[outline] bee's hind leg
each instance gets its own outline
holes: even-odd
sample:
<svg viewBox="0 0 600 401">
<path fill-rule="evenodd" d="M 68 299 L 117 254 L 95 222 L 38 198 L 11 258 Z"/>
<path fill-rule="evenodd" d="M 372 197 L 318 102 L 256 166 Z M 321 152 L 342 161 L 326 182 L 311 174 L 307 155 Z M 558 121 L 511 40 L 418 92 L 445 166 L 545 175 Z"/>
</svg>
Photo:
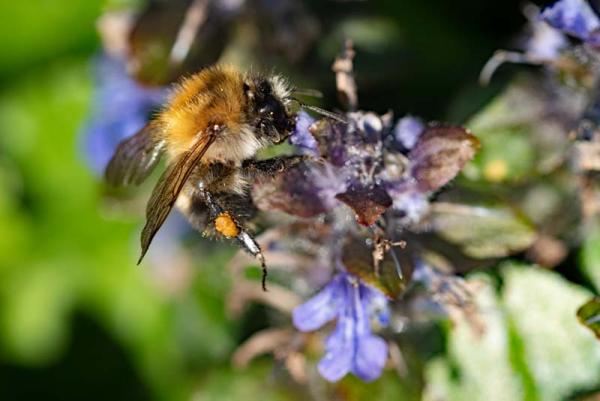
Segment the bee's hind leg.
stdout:
<svg viewBox="0 0 600 401">
<path fill-rule="evenodd" d="M 261 282 L 263 291 L 267 291 L 266 282 L 268 274 L 264 256 L 260 248 L 260 247 L 251 234 L 242 229 L 241 229 L 236 239 L 240 242 L 245 249 L 258 259 L 261 265 L 262 273 Z"/>
<path fill-rule="evenodd" d="M 266 280 L 268 274 L 264 256 L 258 244 L 252 235 L 246 231 L 240 222 L 238 218 L 244 218 L 249 216 L 253 211 L 249 205 L 245 205 L 245 200 L 237 196 L 233 195 L 236 199 L 230 199 L 231 195 L 225 194 L 219 196 L 215 196 L 207 191 L 203 191 L 203 195 L 205 203 L 209 211 L 210 220 L 213 222 L 215 230 L 220 234 L 227 238 L 234 238 L 245 250 L 258 259 L 261 265 L 262 271 L 262 288 L 266 292 Z M 228 209 L 236 210 L 235 218 Z M 230 202 L 231 208 L 227 207 Z"/>
</svg>

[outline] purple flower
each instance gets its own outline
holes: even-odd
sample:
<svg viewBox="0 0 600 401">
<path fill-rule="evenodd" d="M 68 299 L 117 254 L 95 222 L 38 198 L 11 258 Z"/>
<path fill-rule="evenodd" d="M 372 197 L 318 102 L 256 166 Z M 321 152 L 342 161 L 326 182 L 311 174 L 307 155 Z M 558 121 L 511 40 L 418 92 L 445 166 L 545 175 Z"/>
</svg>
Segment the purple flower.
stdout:
<svg viewBox="0 0 600 401">
<path fill-rule="evenodd" d="M 119 142 L 125 138 L 134 134 L 145 125 L 152 110 L 162 103 L 166 95 L 166 89 L 150 88 L 143 87 L 127 75 L 124 64 L 120 61 L 106 56 L 102 56 L 97 59 L 95 66 L 96 84 L 94 104 L 92 114 L 84 127 L 84 148 L 87 159 L 92 169 L 97 172 L 101 172 L 108 162 Z"/>
<path fill-rule="evenodd" d="M 405 116 L 398 121 L 394 129 L 394 136 L 397 141 L 406 149 L 411 149 L 416 143 L 419 138 L 425 127 L 421 120 L 417 118 L 410 116 Z"/>
<path fill-rule="evenodd" d="M 400 212 L 400 221 L 405 224 L 417 224 L 429 209 L 429 203 L 428 194 L 419 191 L 413 182 L 398 182 L 388 185 L 386 188 L 393 200 L 393 210 Z"/>
<path fill-rule="evenodd" d="M 561 52 L 568 44 L 566 37 L 561 31 L 551 26 L 544 21 L 539 19 L 539 14 L 536 7 L 535 17 L 530 18 L 531 35 L 527 38 L 524 48 L 527 56 L 534 60 L 554 60 L 558 58 Z"/>
<path fill-rule="evenodd" d="M 290 143 L 295 146 L 298 147 L 301 153 L 311 155 L 318 155 L 318 144 L 316 140 L 310 132 L 309 128 L 315 121 L 308 113 L 301 111 L 297 116 L 295 129 L 289 139 Z"/>
<path fill-rule="evenodd" d="M 390 121 L 382 118 L 373 113 L 358 112 L 347 114 L 348 124 L 325 121 L 310 132 L 304 117 L 300 116 L 291 142 L 321 158 L 320 163 L 307 163 L 273 178 L 270 184 L 255 192 L 254 199 L 261 210 L 279 210 L 301 217 L 311 217 L 328 212 L 343 204 L 353 210 L 358 224 L 371 227 L 391 206 L 412 221 L 416 220 L 426 209 L 428 197 L 455 177 L 467 161 L 473 157 L 478 145 L 476 138 L 461 127 L 437 125 L 425 125 L 413 117 L 406 117 L 400 120 L 393 131 Z"/>
<path fill-rule="evenodd" d="M 559 0 L 559 1 L 543 10 L 540 17 L 553 27 L 579 39 L 593 46 L 600 46 L 600 33 L 599 35 L 600 22 L 599 18 L 589 4 L 584 0 Z"/>
<path fill-rule="evenodd" d="M 381 323 L 387 324 L 387 302 L 383 294 L 376 290 L 363 284 L 352 276 L 346 273 L 340 273 L 319 293 L 305 303 L 297 307 L 293 312 L 293 320 L 295 327 L 302 331 L 314 331 L 333 319 L 337 318 L 337 326 L 325 341 L 325 355 L 319 363 L 318 368 L 321 375 L 326 379 L 333 382 L 338 381 L 350 372 L 365 381 L 372 381 L 380 376 L 387 359 L 387 344 L 383 339 L 371 333 L 371 327 L 370 318 L 376 318 Z"/>
</svg>

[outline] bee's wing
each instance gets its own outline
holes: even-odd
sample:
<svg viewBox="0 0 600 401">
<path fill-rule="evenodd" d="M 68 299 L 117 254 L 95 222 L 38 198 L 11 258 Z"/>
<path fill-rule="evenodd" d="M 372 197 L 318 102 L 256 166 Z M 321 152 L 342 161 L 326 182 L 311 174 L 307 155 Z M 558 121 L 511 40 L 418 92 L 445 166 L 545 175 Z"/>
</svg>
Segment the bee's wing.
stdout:
<svg viewBox="0 0 600 401">
<path fill-rule="evenodd" d="M 167 170 L 163 173 L 154 189 L 147 206 L 146 215 L 146 223 L 141 236 L 141 244 L 142 252 L 137 264 L 140 263 L 147 251 L 152 240 L 157 232 L 165 221 L 185 183 L 195 167 L 223 129 L 221 126 L 215 126 L 205 133 L 201 133 L 196 143 L 188 151 L 183 154 L 167 167 Z"/>
<path fill-rule="evenodd" d="M 142 183 L 152 171 L 160 159 L 164 149 L 164 143 L 160 137 L 160 129 L 156 123 L 150 122 L 134 135 L 122 141 L 118 146 L 105 171 L 105 178 L 110 185 L 117 186 L 138 185 Z"/>
</svg>

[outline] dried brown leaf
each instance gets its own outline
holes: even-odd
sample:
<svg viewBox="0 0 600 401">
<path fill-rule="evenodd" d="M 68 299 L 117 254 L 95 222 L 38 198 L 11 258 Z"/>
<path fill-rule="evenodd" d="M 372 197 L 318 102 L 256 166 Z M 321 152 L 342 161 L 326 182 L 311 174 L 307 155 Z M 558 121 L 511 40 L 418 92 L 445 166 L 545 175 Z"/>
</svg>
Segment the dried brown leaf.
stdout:
<svg viewBox="0 0 600 401">
<path fill-rule="evenodd" d="M 392 199 L 382 187 L 376 185 L 368 187 L 357 186 L 349 188 L 346 192 L 336 195 L 336 198 L 350 207 L 355 212 L 357 220 L 361 225 L 368 226 L 374 224 L 377 220 L 392 204 Z"/>
</svg>

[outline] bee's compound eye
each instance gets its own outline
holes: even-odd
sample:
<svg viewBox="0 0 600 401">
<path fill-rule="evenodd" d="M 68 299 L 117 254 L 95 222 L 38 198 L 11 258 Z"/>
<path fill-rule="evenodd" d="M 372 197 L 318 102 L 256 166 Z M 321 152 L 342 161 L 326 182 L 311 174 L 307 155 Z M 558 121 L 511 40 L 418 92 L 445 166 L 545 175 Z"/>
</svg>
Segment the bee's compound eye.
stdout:
<svg viewBox="0 0 600 401">
<path fill-rule="evenodd" d="M 270 84 L 266 81 L 262 81 L 260 84 L 258 89 L 261 94 L 265 95 L 269 95 L 271 92 L 271 88 Z"/>
</svg>

